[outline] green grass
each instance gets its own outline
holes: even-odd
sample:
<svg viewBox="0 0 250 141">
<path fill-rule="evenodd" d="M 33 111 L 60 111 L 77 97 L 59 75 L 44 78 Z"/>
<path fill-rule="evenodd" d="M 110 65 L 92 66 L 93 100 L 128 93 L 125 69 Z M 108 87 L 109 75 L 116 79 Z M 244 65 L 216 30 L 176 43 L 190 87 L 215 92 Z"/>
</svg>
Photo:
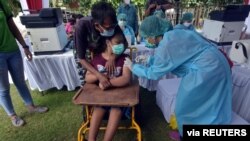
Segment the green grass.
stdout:
<svg viewBox="0 0 250 141">
<path fill-rule="evenodd" d="M 14 86 L 11 84 L 11 95 L 15 109 L 18 115 L 22 117 L 26 121 L 26 125 L 18 128 L 13 126 L 7 115 L 1 107 L 0 110 L 0 140 L 3 141 L 77 141 L 77 131 L 80 126 L 82 119 L 82 107 L 72 103 L 72 98 L 77 91 L 71 91 L 51 89 L 52 90 L 45 91 L 43 97 L 40 92 L 36 91 L 31 91 L 35 104 L 48 106 L 50 110 L 44 114 L 31 114 L 27 112 L 26 108 L 23 103 Z M 140 101 L 142 109 L 141 117 L 142 117 L 141 125 L 142 131 L 143 141 L 172 141 L 168 137 L 168 131 L 170 130 L 167 123 L 164 118 L 160 110 L 155 103 L 156 103 L 155 96 L 155 92 L 150 92 L 145 89 L 141 88 L 140 93 Z M 124 141 L 133 140 L 135 136 L 135 133 L 130 131 L 128 132 L 123 130 L 117 132 L 114 141 Z M 98 138 L 100 140 L 103 134 L 102 130 Z"/>
</svg>

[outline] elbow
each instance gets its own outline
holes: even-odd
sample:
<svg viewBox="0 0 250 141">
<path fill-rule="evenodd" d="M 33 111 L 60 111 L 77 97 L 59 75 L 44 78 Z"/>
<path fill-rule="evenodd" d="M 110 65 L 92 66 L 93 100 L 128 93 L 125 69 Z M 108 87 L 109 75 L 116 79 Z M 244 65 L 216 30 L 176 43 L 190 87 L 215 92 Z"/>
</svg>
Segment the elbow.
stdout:
<svg viewBox="0 0 250 141">
<path fill-rule="evenodd" d="M 91 79 L 88 79 L 86 76 L 85 78 L 85 82 L 88 83 L 92 83 Z"/>
</svg>

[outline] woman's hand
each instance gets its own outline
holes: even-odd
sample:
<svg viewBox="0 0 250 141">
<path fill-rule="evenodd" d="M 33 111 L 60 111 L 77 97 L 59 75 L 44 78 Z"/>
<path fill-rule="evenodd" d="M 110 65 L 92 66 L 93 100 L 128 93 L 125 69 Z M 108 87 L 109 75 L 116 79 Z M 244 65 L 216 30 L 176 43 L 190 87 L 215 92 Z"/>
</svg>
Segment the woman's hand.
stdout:
<svg viewBox="0 0 250 141">
<path fill-rule="evenodd" d="M 32 54 L 29 49 L 30 48 L 24 48 L 24 52 L 29 62 L 30 61 L 32 60 Z"/>
<path fill-rule="evenodd" d="M 100 73 L 97 77 L 99 81 L 99 85 L 100 87 L 100 83 L 104 89 L 105 89 L 111 86 L 111 84 L 108 78 L 104 75 Z"/>
<path fill-rule="evenodd" d="M 107 68 L 108 76 L 112 76 L 110 75 L 114 74 L 115 70 L 115 58 L 116 58 L 115 54 L 112 53 L 112 44 L 111 46 L 110 42 L 107 43 L 108 46 L 108 50 L 109 58 L 105 65 L 106 70 Z"/>
<path fill-rule="evenodd" d="M 105 66 L 106 70 L 107 68 L 108 76 L 110 76 L 115 73 L 115 55 L 111 55 L 113 56 L 110 56 L 109 60 L 106 62 Z"/>
<path fill-rule="evenodd" d="M 100 89 L 105 90 L 105 88 L 100 82 L 99 85 Z"/>
</svg>

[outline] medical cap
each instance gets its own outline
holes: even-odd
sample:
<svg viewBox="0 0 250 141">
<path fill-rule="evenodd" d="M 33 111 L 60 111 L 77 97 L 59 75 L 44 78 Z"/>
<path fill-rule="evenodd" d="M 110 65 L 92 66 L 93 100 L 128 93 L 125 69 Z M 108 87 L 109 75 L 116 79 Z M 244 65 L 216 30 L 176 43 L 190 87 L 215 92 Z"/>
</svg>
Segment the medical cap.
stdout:
<svg viewBox="0 0 250 141">
<path fill-rule="evenodd" d="M 188 12 L 184 14 L 183 15 L 183 16 L 181 20 L 181 22 L 188 21 L 192 21 L 193 17 L 193 14 L 189 12 Z"/>
<path fill-rule="evenodd" d="M 145 38 L 149 37 L 153 37 L 157 36 L 162 35 L 166 32 L 171 28 L 171 24 L 165 20 L 157 17 L 153 15 L 154 16 L 149 16 L 144 19 L 141 24 L 140 29 L 139 31 L 141 36 Z"/>
<path fill-rule="evenodd" d="M 156 10 L 154 13 L 154 15 L 160 18 L 165 18 L 165 13 L 161 10 Z"/>
<path fill-rule="evenodd" d="M 123 13 L 119 14 L 118 14 L 117 18 L 118 22 L 120 19 L 124 19 L 127 20 L 127 15 Z"/>
</svg>

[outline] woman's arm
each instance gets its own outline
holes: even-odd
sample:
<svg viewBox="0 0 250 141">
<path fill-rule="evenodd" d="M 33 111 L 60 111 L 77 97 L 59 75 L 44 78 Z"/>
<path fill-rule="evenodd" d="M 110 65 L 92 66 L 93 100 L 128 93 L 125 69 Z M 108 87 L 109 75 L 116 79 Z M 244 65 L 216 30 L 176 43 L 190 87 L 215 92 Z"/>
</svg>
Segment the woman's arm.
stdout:
<svg viewBox="0 0 250 141">
<path fill-rule="evenodd" d="M 8 22 L 8 26 L 10 30 L 13 35 L 23 47 L 24 51 L 25 54 L 28 60 L 31 61 L 32 59 L 32 55 L 22 36 L 19 30 L 14 22 L 12 18 L 9 18 L 7 22 Z"/>
<path fill-rule="evenodd" d="M 95 83 L 98 79 L 94 74 L 88 71 L 87 72 L 85 76 L 85 81 L 88 83 Z"/>
<path fill-rule="evenodd" d="M 11 17 L 10 19 L 9 17 L 8 21 L 8 25 L 11 32 L 14 36 L 19 42 L 22 46 L 26 46 L 26 44 L 20 32 L 16 26 L 16 25 Z"/>
<path fill-rule="evenodd" d="M 87 69 L 87 71 L 89 71 L 90 72 L 98 78 L 101 74 L 101 73 L 96 70 L 88 61 L 84 59 L 80 59 L 80 61 L 81 65 Z"/>
<path fill-rule="evenodd" d="M 126 85 L 130 83 L 131 76 L 131 72 L 129 68 L 125 66 L 123 66 L 123 71 L 122 76 L 114 78 L 110 80 L 112 86 L 117 87 L 121 87 Z"/>
</svg>

